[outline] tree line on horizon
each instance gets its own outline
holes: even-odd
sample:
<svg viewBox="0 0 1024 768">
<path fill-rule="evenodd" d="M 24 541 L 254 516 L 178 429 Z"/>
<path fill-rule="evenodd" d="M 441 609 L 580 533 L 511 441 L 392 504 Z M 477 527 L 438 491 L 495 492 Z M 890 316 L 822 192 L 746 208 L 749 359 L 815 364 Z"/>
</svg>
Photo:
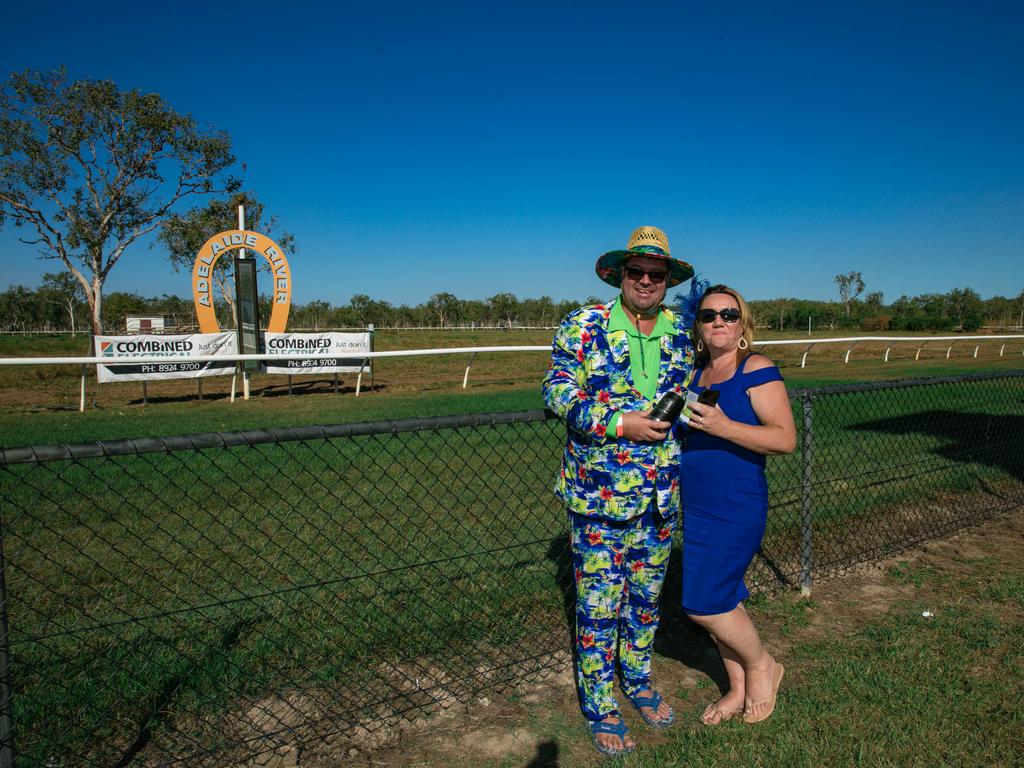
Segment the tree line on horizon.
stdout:
<svg viewBox="0 0 1024 768">
<path fill-rule="evenodd" d="M 298 251 L 294 235 L 277 230 L 277 221 L 231 171 L 237 165 L 227 133 L 199 125 L 190 115 L 177 112 L 157 94 L 122 90 L 110 80 L 69 80 L 65 69 L 44 73 L 27 70 L 0 84 L 0 228 L 9 223 L 27 233 L 23 241 L 64 271 L 45 274 L 39 287 L 11 286 L 0 295 L 0 330 L 123 332 L 127 315 L 171 315 L 180 329 L 195 326 L 192 299 L 169 295 L 149 299 L 130 292 L 107 292 L 104 285 L 126 251 L 151 232 L 174 270 L 190 269 L 199 247 L 214 233 L 238 227 L 238 206 L 245 206 L 247 229 L 267 233 L 292 256 Z M 985 324 L 1001 328 L 1024 327 L 1024 289 L 1015 299 L 998 296 L 984 300 L 971 288 L 956 288 L 945 294 L 905 295 L 888 305 L 879 291 L 860 299 L 866 285 L 859 271 L 835 276 L 840 298 L 838 302 L 784 298 L 749 302 L 759 327 L 774 329 L 883 330 L 973 331 Z M 397 305 L 359 293 L 342 306 L 319 300 L 291 307 L 290 327 L 298 329 L 483 326 L 554 326 L 572 308 L 598 299 L 556 301 L 547 296 L 521 299 L 508 292 L 481 300 L 461 299 L 449 293 L 437 293 L 418 306 Z M 221 258 L 211 276 L 220 298 L 217 307 L 222 327 L 234 327 L 232 259 Z M 269 317 L 269 298 L 264 297 L 263 317 Z"/>
<path fill-rule="evenodd" d="M 972 288 L 958 288 L 945 293 L 927 293 L 886 303 L 881 292 L 868 293 L 863 299 L 848 296 L 846 302 L 783 298 L 749 301 L 758 328 L 785 331 L 827 330 L 834 331 L 975 331 L 983 326 L 1010 331 L 1024 327 L 1024 289 L 1015 297 L 995 296 L 984 300 Z M 345 304 L 337 305 L 321 300 L 291 306 L 289 329 L 308 331 L 365 328 L 371 324 L 378 329 L 413 327 L 453 328 L 458 327 L 555 327 L 568 312 L 584 304 L 607 300 L 592 296 L 582 300 L 554 300 L 547 296 L 522 299 L 510 293 L 498 293 L 486 299 L 461 299 L 450 293 L 437 293 L 419 305 L 394 304 L 357 293 Z M 67 273 L 46 274 L 38 287 L 11 286 L 0 294 L 0 331 L 41 332 L 91 331 L 89 308 L 76 281 Z M 166 294 L 158 297 L 143 297 L 137 293 L 116 291 L 106 294 L 103 331 L 109 334 L 125 333 L 127 316 L 172 316 L 172 325 L 182 331 L 195 330 L 196 324 L 192 298 Z M 222 328 L 233 328 L 232 307 L 224 302 L 216 307 Z M 265 322 L 270 313 L 270 295 L 262 295 L 260 313 Z"/>
</svg>

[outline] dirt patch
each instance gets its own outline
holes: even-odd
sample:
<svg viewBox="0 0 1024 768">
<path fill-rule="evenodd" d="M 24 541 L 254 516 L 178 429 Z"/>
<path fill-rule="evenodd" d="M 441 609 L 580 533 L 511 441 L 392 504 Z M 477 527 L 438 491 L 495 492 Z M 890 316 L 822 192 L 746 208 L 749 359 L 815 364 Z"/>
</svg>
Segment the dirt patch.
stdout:
<svg viewBox="0 0 1024 768">
<path fill-rule="evenodd" d="M 951 599 L 944 588 L 933 580 L 922 578 L 921 574 L 935 573 L 946 579 L 968 578 L 975 582 L 991 580 L 1007 573 L 1019 573 L 1024 562 L 1024 510 L 1019 509 L 974 527 L 962 530 L 944 539 L 929 541 L 880 561 L 856 566 L 841 577 L 816 584 L 813 593 L 813 606 L 804 613 L 808 624 L 799 631 L 799 642 L 812 642 L 819 637 L 853 631 L 883 615 L 898 601 L 912 600 L 919 604 L 922 612 L 933 612 Z"/>
<path fill-rule="evenodd" d="M 889 610 L 893 603 L 901 594 L 899 590 L 880 584 L 869 583 L 861 586 L 859 590 L 858 601 L 865 612 L 876 612 L 883 613 Z"/>
<path fill-rule="evenodd" d="M 950 535 L 969 524 L 978 524 L 1016 508 L 1024 498 L 1024 481 L 1014 478 L 1004 478 L 997 481 L 986 481 L 974 490 L 948 491 L 938 490 L 929 492 L 922 500 L 878 506 L 867 511 L 832 522 L 815 519 L 813 532 L 814 578 L 823 581 L 844 573 L 876 568 L 880 559 L 894 554 L 909 544 L 919 543 L 922 550 L 928 548 L 927 540 Z M 800 536 L 794 526 L 769 531 L 762 548 L 764 556 L 756 559 L 747 574 L 747 583 L 753 594 L 777 591 L 781 580 L 796 588 L 800 581 Z"/>
</svg>

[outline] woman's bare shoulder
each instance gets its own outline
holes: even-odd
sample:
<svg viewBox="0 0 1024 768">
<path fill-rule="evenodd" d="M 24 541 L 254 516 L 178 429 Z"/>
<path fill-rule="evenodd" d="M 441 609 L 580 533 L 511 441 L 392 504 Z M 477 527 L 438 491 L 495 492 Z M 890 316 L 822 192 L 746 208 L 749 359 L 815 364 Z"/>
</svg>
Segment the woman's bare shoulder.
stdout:
<svg viewBox="0 0 1024 768">
<path fill-rule="evenodd" d="M 743 368 L 744 372 L 752 372 L 768 368 L 776 367 L 771 359 L 760 353 L 751 353 L 748 357 Z"/>
</svg>

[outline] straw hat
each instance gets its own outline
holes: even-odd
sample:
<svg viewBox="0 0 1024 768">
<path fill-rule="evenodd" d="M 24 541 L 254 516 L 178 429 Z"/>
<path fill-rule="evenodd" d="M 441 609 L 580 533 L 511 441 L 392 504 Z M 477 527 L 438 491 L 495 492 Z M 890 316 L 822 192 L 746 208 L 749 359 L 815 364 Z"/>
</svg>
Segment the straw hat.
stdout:
<svg viewBox="0 0 1024 768">
<path fill-rule="evenodd" d="M 608 252 L 599 257 L 595 266 L 597 274 L 601 280 L 615 287 L 621 287 L 622 267 L 626 260 L 633 256 L 640 256 L 664 260 L 669 270 L 668 287 L 675 286 L 694 276 L 694 269 L 689 263 L 671 257 L 668 239 L 664 232 L 654 226 L 641 226 L 633 231 L 628 242 L 626 250 L 617 250 Z"/>
</svg>

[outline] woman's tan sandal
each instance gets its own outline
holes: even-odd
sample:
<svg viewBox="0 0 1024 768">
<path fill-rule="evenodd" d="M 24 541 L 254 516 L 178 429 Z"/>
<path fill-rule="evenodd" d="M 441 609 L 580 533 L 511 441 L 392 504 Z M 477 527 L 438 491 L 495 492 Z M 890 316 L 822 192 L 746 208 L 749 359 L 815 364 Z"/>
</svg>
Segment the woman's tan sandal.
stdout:
<svg viewBox="0 0 1024 768">
<path fill-rule="evenodd" d="M 743 718 L 744 722 L 750 724 L 760 722 L 768 718 L 773 712 L 776 704 L 778 689 L 785 670 L 783 665 L 776 663 L 773 675 L 773 682 L 771 699 L 766 702 L 760 702 L 752 704 L 751 708 L 755 710 L 761 706 L 768 705 L 764 711 L 753 714 L 744 714 Z"/>
</svg>

